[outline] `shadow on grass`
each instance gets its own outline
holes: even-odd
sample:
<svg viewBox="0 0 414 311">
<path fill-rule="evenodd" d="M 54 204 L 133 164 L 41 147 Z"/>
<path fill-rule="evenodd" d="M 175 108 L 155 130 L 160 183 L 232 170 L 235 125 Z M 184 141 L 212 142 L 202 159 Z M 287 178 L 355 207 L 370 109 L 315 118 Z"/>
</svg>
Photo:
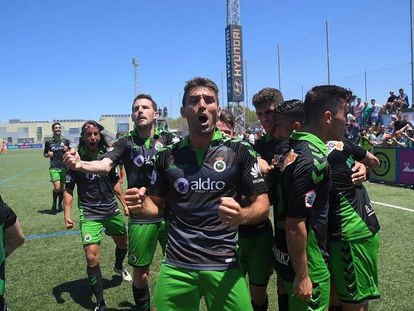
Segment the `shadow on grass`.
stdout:
<svg viewBox="0 0 414 311">
<path fill-rule="evenodd" d="M 63 210 L 57 210 L 47 209 L 45 210 L 38 210 L 37 212 L 41 214 L 55 215 L 59 213 L 63 212 Z"/>
<path fill-rule="evenodd" d="M 93 297 L 93 293 L 87 278 L 84 278 L 63 283 L 53 288 L 53 295 L 58 305 L 66 303 L 65 299 L 62 297 L 62 293 L 67 292 L 70 296 L 74 303 L 78 304 L 85 309 L 93 309 L 95 305 L 95 298 Z M 121 277 L 116 275 L 110 280 L 103 278 L 104 296 L 105 294 L 105 289 L 115 287 L 120 285 L 122 281 Z M 114 308 L 108 308 L 109 311 L 132 310 L 133 305 L 126 301 L 120 302 L 120 309 Z M 67 303 L 72 304 L 72 301 Z"/>
</svg>

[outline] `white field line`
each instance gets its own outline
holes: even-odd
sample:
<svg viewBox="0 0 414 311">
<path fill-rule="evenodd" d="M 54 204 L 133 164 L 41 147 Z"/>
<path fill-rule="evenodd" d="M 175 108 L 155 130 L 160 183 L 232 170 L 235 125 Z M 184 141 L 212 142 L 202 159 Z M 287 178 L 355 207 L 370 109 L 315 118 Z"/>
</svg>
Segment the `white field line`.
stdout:
<svg viewBox="0 0 414 311">
<path fill-rule="evenodd" d="M 402 210 L 410 212 L 414 212 L 414 209 L 411 209 L 407 208 L 394 205 L 384 203 L 373 201 L 371 201 L 372 203 L 385 206 L 388 207 L 389 207 Z"/>
</svg>

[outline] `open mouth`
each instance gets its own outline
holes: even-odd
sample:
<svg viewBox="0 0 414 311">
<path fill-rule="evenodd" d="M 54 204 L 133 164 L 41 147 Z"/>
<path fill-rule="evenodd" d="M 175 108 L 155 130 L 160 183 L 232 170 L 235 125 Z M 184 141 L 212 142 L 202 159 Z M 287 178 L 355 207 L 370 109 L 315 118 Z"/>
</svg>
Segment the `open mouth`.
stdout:
<svg viewBox="0 0 414 311">
<path fill-rule="evenodd" d="M 198 117 L 198 121 L 202 124 L 206 123 L 208 120 L 207 116 L 203 115 L 201 115 Z"/>
</svg>

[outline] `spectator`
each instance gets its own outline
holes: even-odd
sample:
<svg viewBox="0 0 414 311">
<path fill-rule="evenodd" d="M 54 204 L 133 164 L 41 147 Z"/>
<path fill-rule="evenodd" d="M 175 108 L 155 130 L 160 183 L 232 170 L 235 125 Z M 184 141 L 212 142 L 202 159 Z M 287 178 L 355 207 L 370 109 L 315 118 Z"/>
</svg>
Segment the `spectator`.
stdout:
<svg viewBox="0 0 414 311">
<path fill-rule="evenodd" d="M 371 112 L 370 119 L 371 119 L 369 124 L 374 124 L 376 125 L 378 121 L 379 115 L 380 107 L 376 105 L 376 103 L 375 99 L 371 99 Z"/>
<path fill-rule="evenodd" d="M 395 101 L 396 101 L 398 97 L 394 94 L 394 91 L 390 91 L 390 95 L 387 100 L 386 104 L 384 105 L 386 110 L 387 110 L 387 113 L 391 113 L 390 112 L 395 110 Z"/>
<path fill-rule="evenodd" d="M 384 142 L 386 138 L 386 136 L 385 125 L 381 124 L 383 125 L 380 125 L 379 129 L 376 135 L 375 144 L 378 145 L 382 145 Z"/>
<path fill-rule="evenodd" d="M 362 124 L 362 114 L 364 106 L 364 102 L 363 104 L 361 98 L 358 98 L 357 101 L 357 103 L 354 108 L 354 112 L 355 120 L 357 124 Z"/>
<path fill-rule="evenodd" d="M 362 129 L 361 131 L 360 138 L 358 144 L 359 146 L 365 150 L 370 152 L 373 153 L 373 149 L 375 145 L 375 136 L 369 132 L 365 129 Z"/>
<path fill-rule="evenodd" d="M 400 88 L 399 90 L 399 94 L 397 98 L 394 103 L 398 109 L 407 109 L 409 106 L 409 100 L 407 94 L 404 93 L 404 89 Z"/>
<path fill-rule="evenodd" d="M 398 112 L 397 115 L 397 120 L 395 120 L 393 124 L 394 124 L 394 132 L 400 131 L 403 128 L 410 123 L 404 118 L 404 120 L 401 112 Z"/>
<path fill-rule="evenodd" d="M 395 132 L 393 136 L 389 139 L 387 141 L 387 145 L 391 147 L 406 147 L 406 143 L 404 141 L 402 134 L 398 132 Z"/>
<path fill-rule="evenodd" d="M 354 142 L 358 139 L 360 130 L 360 127 L 356 121 L 355 118 L 351 118 L 350 123 L 348 126 L 348 130 L 350 137 L 351 135 L 351 140 Z"/>
<path fill-rule="evenodd" d="M 404 140 L 405 144 L 406 142 L 406 147 L 413 148 L 414 148 L 414 130 L 411 128 L 408 129 L 402 133 Z"/>
<path fill-rule="evenodd" d="M 371 107 L 368 104 L 368 102 L 364 102 L 364 107 L 362 111 L 362 127 L 365 127 L 370 124 L 371 111 Z"/>
</svg>

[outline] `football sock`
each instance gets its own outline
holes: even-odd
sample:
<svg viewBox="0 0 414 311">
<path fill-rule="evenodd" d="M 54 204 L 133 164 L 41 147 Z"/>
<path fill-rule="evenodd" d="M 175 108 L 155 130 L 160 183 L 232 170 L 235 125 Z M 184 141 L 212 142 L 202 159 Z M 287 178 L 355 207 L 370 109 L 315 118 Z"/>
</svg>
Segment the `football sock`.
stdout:
<svg viewBox="0 0 414 311">
<path fill-rule="evenodd" d="M 116 247 L 115 252 L 115 263 L 114 267 L 117 269 L 121 270 L 123 267 L 123 261 L 127 253 L 127 249 L 122 249 L 118 247 Z"/>
<path fill-rule="evenodd" d="M 287 293 L 285 294 L 278 294 L 278 307 L 279 311 L 288 311 L 289 309 L 289 297 Z"/>
<path fill-rule="evenodd" d="M 90 285 L 91 285 L 92 289 L 97 301 L 97 304 L 104 304 L 103 291 L 103 281 L 101 272 L 99 264 L 93 267 L 87 267 L 87 273 Z"/>
<path fill-rule="evenodd" d="M 148 285 L 142 288 L 136 288 L 132 283 L 133 293 L 134 299 L 136 307 L 136 310 L 141 311 L 150 311 L 150 295 L 148 287 Z"/>
</svg>

